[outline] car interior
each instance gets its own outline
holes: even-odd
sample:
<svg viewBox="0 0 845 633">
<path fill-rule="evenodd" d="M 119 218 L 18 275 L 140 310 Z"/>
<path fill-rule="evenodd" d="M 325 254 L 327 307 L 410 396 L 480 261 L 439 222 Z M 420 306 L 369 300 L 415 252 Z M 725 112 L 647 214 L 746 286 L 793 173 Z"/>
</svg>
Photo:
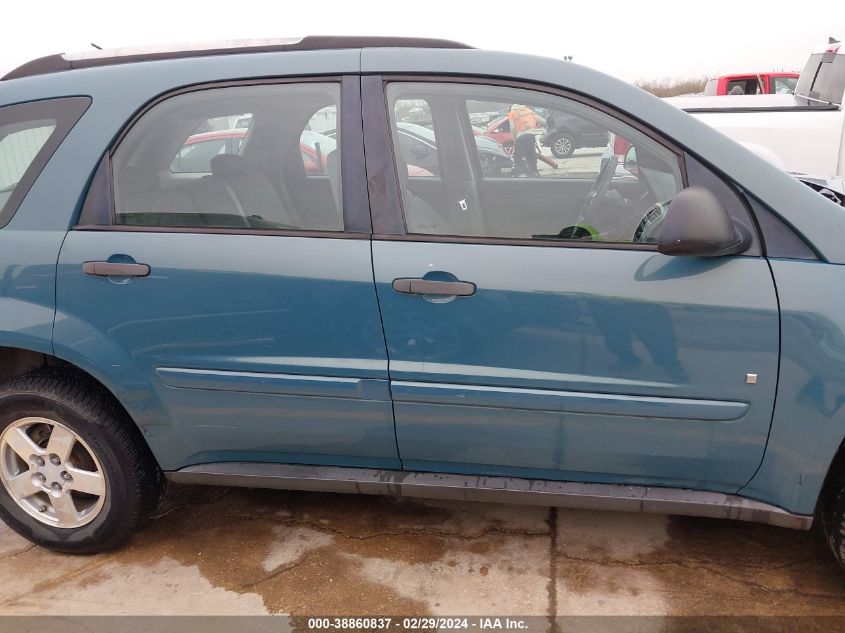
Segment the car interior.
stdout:
<svg viewBox="0 0 845 633">
<path fill-rule="evenodd" d="M 659 203 L 669 202 L 683 186 L 678 157 L 644 133 L 596 109 L 574 101 L 516 89 L 454 84 L 389 84 L 388 97 L 397 147 L 396 152 L 408 231 L 412 233 L 521 239 L 585 239 L 631 243 L 647 212 Z M 536 111 L 554 110 L 575 117 L 586 118 L 591 126 L 601 126 L 609 132 L 607 147 L 579 149 L 571 158 L 557 160 L 557 169 L 542 165 L 537 176 L 517 178 L 508 173 L 491 175 L 483 170 L 474 145 L 470 113 L 476 102 L 506 112 L 512 103 L 525 104 Z M 422 103 L 430 110 L 438 151 L 435 157 L 441 164 L 430 169 L 434 177 L 413 178 L 401 163 L 405 157 L 397 131 L 400 117 L 410 103 Z M 613 139 L 621 135 L 635 150 L 639 169 L 627 172 L 613 151 Z M 637 238 L 643 240 L 652 235 L 641 231 Z"/>
<path fill-rule="evenodd" d="M 176 96 L 155 106 L 140 119 L 119 145 L 113 158 L 115 193 L 115 220 L 116 224 L 135 225 L 205 227 L 237 227 L 257 229 L 343 230 L 342 211 L 337 203 L 340 198 L 340 162 L 336 149 L 324 157 L 326 170 L 307 170 L 299 141 L 315 113 L 339 103 L 339 88 L 333 84 L 284 85 L 221 88 Z M 209 156 L 206 169 L 193 164 L 190 170 L 174 169 L 174 164 L 195 135 L 207 133 L 211 126 L 223 137 L 242 138 L 242 142 L 219 144 L 218 153 Z M 337 128 L 337 121 L 324 121 L 326 127 Z M 244 112 L 252 114 L 245 122 Z"/>
<path fill-rule="evenodd" d="M 56 127 L 56 120 L 39 120 L 7 124 L 0 127 L 0 209 L 3 208 L 27 170 Z"/>
<path fill-rule="evenodd" d="M 388 85 L 396 160 L 408 232 L 413 233 L 536 240 L 650 241 L 654 232 L 638 230 L 651 209 L 670 200 L 683 187 L 677 155 L 643 133 L 593 107 L 561 97 L 511 88 L 460 84 L 394 83 Z M 343 231 L 337 115 L 340 88 L 335 84 L 282 84 L 209 89 L 175 96 L 152 107 L 132 127 L 113 155 L 116 225 L 240 228 Z M 491 169 L 485 164 L 470 114 L 477 107 L 506 113 L 512 103 L 523 103 L 539 112 L 554 110 L 608 130 L 605 147 L 578 149 L 570 158 L 539 162 L 540 171 L 528 177 L 515 177 L 514 169 Z M 400 113 L 423 110 L 430 114 L 422 123 L 435 141 L 425 157 L 408 154 L 407 129 L 420 129 L 420 124 L 400 121 Z M 627 171 L 613 147 L 616 136 L 624 137 L 636 157 L 637 167 Z"/>
</svg>

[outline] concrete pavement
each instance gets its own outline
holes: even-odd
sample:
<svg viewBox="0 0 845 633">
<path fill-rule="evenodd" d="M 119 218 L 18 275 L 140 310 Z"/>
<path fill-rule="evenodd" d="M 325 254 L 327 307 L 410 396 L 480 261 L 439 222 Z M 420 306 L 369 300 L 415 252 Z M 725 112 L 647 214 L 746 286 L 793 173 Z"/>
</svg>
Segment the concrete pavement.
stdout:
<svg viewBox="0 0 845 633">
<path fill-rule="evenodd" d="M 456 502 L 428 502 L 390 498 L 258 490 L 172 486 L 159 512 L 128 546 L 114 553 L 85 557 L 56 554 L 33 546 L 0 524 L 0 615 L 42 614 L 49 603 L 51 615 L 251 614 L 286 613 L 301 615 L 353 614 L 572 615 L 845 615 L 845 580 L 817 535 L 772 527 L 715 520 Z"/>
</svg>

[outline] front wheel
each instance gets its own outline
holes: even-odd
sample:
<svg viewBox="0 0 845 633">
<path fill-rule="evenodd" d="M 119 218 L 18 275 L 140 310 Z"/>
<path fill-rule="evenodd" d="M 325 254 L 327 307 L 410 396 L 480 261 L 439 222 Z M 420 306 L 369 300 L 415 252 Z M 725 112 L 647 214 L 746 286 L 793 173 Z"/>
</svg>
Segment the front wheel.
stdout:
<svg viewBox="0 0 845 633">
<path fill-rule="evenodd" d="M 845 468 L 840 464 L 832 469 L 825 484 L 818 508 L 817 517 L 823 530 L 825 538 L 840 568 L 845 572 Z"/>
<path fill-rule="evenodd" d="M 551 140 L 549 144 L 553 155 L 557 158 L 566 158 L 572 155 L 576 148 L 574 138 L 567 134 L 556 134 Z"/>
<path fill-rule="evenodd" d="M 38 544 L 58 551 L 76 553 L 94 553 L 114 548 L 125 542 L 158 501 L 161 485 L 160 472 L 138 429 L 112 397 L 96 382 L 82 374 L 54 367 L 39 369 L 5 383 L 0 392 L 0 518 L 21 535 Z"/>
</svg>

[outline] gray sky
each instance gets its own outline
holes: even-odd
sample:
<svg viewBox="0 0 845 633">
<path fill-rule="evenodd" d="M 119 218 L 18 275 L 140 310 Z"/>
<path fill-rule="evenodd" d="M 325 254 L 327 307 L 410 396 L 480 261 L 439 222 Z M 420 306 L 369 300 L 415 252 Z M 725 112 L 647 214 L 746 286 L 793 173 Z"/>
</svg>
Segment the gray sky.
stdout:
<svg viewBox="0 0 845 633">
<path fill-rule="evenodd" d="M 807 0 L 800 2 L 729 0 L 688 1 L 680 0 L 598 1 L 544 0 L 525 2 L 531 14 L 514 20 L 508 11 L 515 1 L 485 0 L 360 0 L 256 1 L 252 0 L 189 2 L 185 0 L 144 0 L 140 2 L 85 0 L 70 2 L 10 2 L 3 9 L 4 34 L 0 46 L 0 74 L 32 58 L 58 52 L 73 52 L 89 49 L 91 41 L 106 48 L 133 45 L 224 39 L 282 37 L 312 34 L 331 35 L 391 35 L 445 37 L 483 48 L 515 51 L 558 57 L 573 55 L 575 61 L 630 81 L 721 74 L 737 71 L 801 70 L 811 50 L 826 44 L 828 35 L 845 38 L 845 16 L 842 0 Z"/>
</svg>

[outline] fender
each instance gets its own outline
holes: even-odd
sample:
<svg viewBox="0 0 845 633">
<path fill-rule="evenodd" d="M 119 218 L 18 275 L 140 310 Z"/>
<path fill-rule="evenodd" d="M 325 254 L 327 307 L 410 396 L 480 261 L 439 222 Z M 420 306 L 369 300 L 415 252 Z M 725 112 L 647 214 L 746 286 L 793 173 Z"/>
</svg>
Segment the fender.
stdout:
<svg viewBox="0 0 845 633">
<path fill-rule="evenodd" d="M 183 467 L 185 456 L 194 452 L 178 432 L 158 395 L 159 386 L 153 384 L 149 377 L 140 371 L 136 363 L 110 337 L 74 315 L 57 310 L 54 334 L 54 355 L 90 374 L 105 386 L 118 400 L 139 427 L 160 467 L 165 470 Z"/>
<path fill-rule="evenodd" d="M 14 229 L 14 218 L 12 223 L 0 232 L 0 347 L 18 349 L 56 357 L 90 374 L 108 389 L 128 412 L 144 434 L 160 465 L 175 464 L 173 454 L 184 454 L 184 442 L 178 437 L 152 385 L 108 338 L 82 327 L 78 332 L 82 333 L 76 344 L 67 344 L 67 337 L 62 335 L 54 346 L 54 317 L 59 330 L 64 333 L 73 320 L 66 315 L 56 315 L 56 261 L 66 231 L 23 231 Z"/>
<path fill-rule="evenodd" d="M 64 231 L 43 231 L 39 232 L 17 231 L 10 226 L 0 231 L 0 346 L 25 349 L 52 355 L 52 327 L 55 297 L 55 277 L 56 257 L 64 236 Z"/>
<path fill-rule="evenodd" d="M 829 265 L 821 262 L 771 259 L 770 263 L 776 284 L 781 312 L 781 360 L 775 409 L 767 448 L 759 471 L 738 494 L 775 504 L 794 513 L 811 514 L 821 493 L 826 475 L 845 435 L 845 299 L 838 290 L 845 284 L 845 267 Z"/>
</svg>

